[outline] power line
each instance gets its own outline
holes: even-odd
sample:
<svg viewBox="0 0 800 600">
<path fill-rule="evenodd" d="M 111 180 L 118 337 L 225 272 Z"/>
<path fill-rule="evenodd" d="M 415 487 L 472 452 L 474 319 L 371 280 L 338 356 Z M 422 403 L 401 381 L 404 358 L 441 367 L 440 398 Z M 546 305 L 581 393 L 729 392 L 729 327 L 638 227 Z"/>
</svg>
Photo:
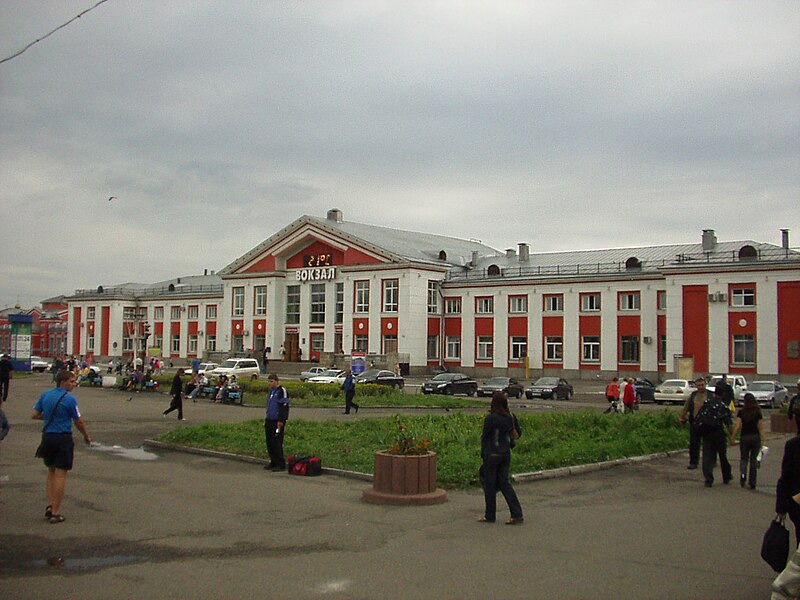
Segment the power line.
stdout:
<svg viewBox="0 0 800 600">
<path fill-rule="evenodd" d="M 30 43 L 20 50 L 12 55 L 0 60 L 0 64 L 4 63 L 18 57 L 38 42 L 42 41 L 54 33 L 68 25 L 107 1 L 108 0 L 99 0 L 96 4 L 77 15 L 70 20 Z"/>
</svg>

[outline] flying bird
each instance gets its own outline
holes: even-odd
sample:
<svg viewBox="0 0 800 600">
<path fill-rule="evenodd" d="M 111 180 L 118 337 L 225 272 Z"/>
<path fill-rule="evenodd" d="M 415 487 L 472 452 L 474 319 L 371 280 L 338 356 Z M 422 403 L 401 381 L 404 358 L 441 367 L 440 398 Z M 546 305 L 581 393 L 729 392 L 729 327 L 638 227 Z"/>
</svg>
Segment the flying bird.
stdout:
<svg viewBox="0 0 800 600">
<path fill-rule="evenodd" d="M 110 201 L 114 199 L 118 199 L 117 198 L 116 196 L 112 196 L 108 198 L 108 201 Z"/>
</svg>

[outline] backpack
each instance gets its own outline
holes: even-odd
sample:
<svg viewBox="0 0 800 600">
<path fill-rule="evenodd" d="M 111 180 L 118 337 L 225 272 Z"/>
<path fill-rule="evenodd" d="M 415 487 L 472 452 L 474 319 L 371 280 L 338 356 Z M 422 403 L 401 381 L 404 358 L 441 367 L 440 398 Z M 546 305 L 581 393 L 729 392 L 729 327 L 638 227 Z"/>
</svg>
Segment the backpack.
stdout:
<svg viewBox="0 0 800 600">
<path fill-rule="evenodd" d="M 693 424 L 696 432 L 700 435 L 706 435 L 715 430 L 723 427 L 723 421 L 719 410 L 714 410 L 712 406 L 715 402 L 714 400 L 706 401 L 695 416 Z"/>
</svg>

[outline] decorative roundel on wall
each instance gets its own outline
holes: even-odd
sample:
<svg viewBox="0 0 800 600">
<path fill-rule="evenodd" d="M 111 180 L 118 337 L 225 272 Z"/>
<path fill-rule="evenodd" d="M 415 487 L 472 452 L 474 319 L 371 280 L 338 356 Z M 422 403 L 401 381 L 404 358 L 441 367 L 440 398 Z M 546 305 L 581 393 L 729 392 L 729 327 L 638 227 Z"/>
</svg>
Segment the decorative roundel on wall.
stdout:
<svg viewBox="0 0 800 600">
<path fill-rule="evenodd" d="M 259 323 L 258 326 L 258 330 L 262 330 L 263 328 L 263 323 Z"/>
<path fill-rule="evenodd" d="M 390 330 L 393 328 L 393 324 L 390 322 L 388 323 L 387 324 L 387 329 Z"/>
<path fill-rule="evenodd" d="M 235 327 L 238 331 L 241 327 L 241 326 L 238 322 Z"/>
<path fill-rule="evenodd" d="M 746 319 L 740 319 L 738 323 L 739 323 L 740 327 L 746 327 L 748 323 Z"/>
<path fill-rule="evenodd" d="M 358 325 L 358 329 L 361 330 L 364 328 L 364 323 L 359 323 Z"/>
</svg>

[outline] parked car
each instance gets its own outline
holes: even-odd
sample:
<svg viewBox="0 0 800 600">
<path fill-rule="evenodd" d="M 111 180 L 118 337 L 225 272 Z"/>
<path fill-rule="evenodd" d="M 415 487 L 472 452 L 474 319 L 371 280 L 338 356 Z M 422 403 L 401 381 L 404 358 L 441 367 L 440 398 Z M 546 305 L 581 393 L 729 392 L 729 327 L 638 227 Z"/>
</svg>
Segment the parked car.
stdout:
<svg viewBox="0 0 800 600">
<path fill-rule="evenodd" d="M 694 383 L 684 379 L 669 379 L 658 385 L 655 390 L 654 397 L 655 402 L 660 405 L 666 403 L 676 403 L 683 404 L 688 395 L 695 389 Z"/>
<path fill-rule="evenodd" d="M 656 387 L 651 381 L 645 378 L 637 378 L 635 383 L 636 397 L 638 403 L 647 402 L 654 402 L 655 389 Z"/>
<path fill-rule="evenodd" d="M 30 358 L 31 367 L 31 371 L 44 372 L 51 368 L 51 364 L 42 359 L 41 357 L 32 355 Z"/>
<path fill-rule="evenodd" d="M 503 391 L 508 397 L 519 398 L 523 395 L 524 391 L 523 387 L 516 379 L 505 377 L 493 377 L 485 381 L 482 385 L 477 388 L 477 395 L 481 397 L 486 396 L 490 396 L 496 391 Z"/>
<path fill-rule="evenodd" d="M 306 382 L 311 378 L 323 374 L 328 368 L 319 366 L 314 366 L 305 371 L 301 372 L 300 377 L 300 382 Z"/>
<path fill-rule="evenodd" d="M 572 399 L 574 393 L 573 386 L 567 382 L 564 378 L 552 377 L 541 377 L 524 391 L 527 399 L 532 399 L 536 397 L 547 399 L 564 399 L 568 400 Z"/>
<path fill-rule="evenodd" d="M 748 392 L 753 394 L 760 405 L 772 408 L 776 408 L 786 401 L 788 396 L 788 391 L 780 382 L 774 381 L 754 381 L 748 388 L 746 392 L 742 392 L 740 397 L 738 397 L 738 403 L 741 407 L 744 403 L 743 396 Z"/>
<path fill-rule="evenodd" d="M 356 384 L 373 384 L 389 386 L 399 390 L 404 387 L 404 378 L 400 375 L 388 370 L 371 369 L 363 372 L 355 378 Z"/>
<path fill-rule="evenodd" d="M 727 375 L 727 383 L 732 386 L 735 400 L 742 397 L 744 393 L 748 391 L 748 384 L 745 377 L 741 375 Z M 717 384 L 722 379 L 722 375 L 710 377 L 707 383 L 707 390 L 711 393 L 713 393 Z"/>
<path fill-rule="evenodd" d="M 207 374 L 215 376 L 225 375 L 229 377 L 234 374 L 239 380 L 246 376 L 252 379 L 258 379 L 260 371 L 259 365 L 257 359 L 237 358 L 229 358 Z"/>
<path fill-rule="evenodd" d="M 322 373 L 308 379 L 308 383 L 321 384 L 334 384 L 343 385 L 345 378 L 345 371 L 338 369 L 327 369 Z"/>
<path fill-rule="evenodd" d="M 437 375 L 432 379 L 424 382 L 421 388 L 423 394 L 443 394 L 447 395 L 460 394 L 464 394 L 471 396 L 476 394 L 478 385 L 476 381 L 464 374 L 445 372 Z"/>
<path fill-rule="evenodd" d="M 198 370 L 199 374 L 205 374 L 206 372 L 210 372 L 219 367 L 219 364 L 211 362 L 200 363 Z M 187 372 L 191 373 L 191 368 Z"/>
</svg>

